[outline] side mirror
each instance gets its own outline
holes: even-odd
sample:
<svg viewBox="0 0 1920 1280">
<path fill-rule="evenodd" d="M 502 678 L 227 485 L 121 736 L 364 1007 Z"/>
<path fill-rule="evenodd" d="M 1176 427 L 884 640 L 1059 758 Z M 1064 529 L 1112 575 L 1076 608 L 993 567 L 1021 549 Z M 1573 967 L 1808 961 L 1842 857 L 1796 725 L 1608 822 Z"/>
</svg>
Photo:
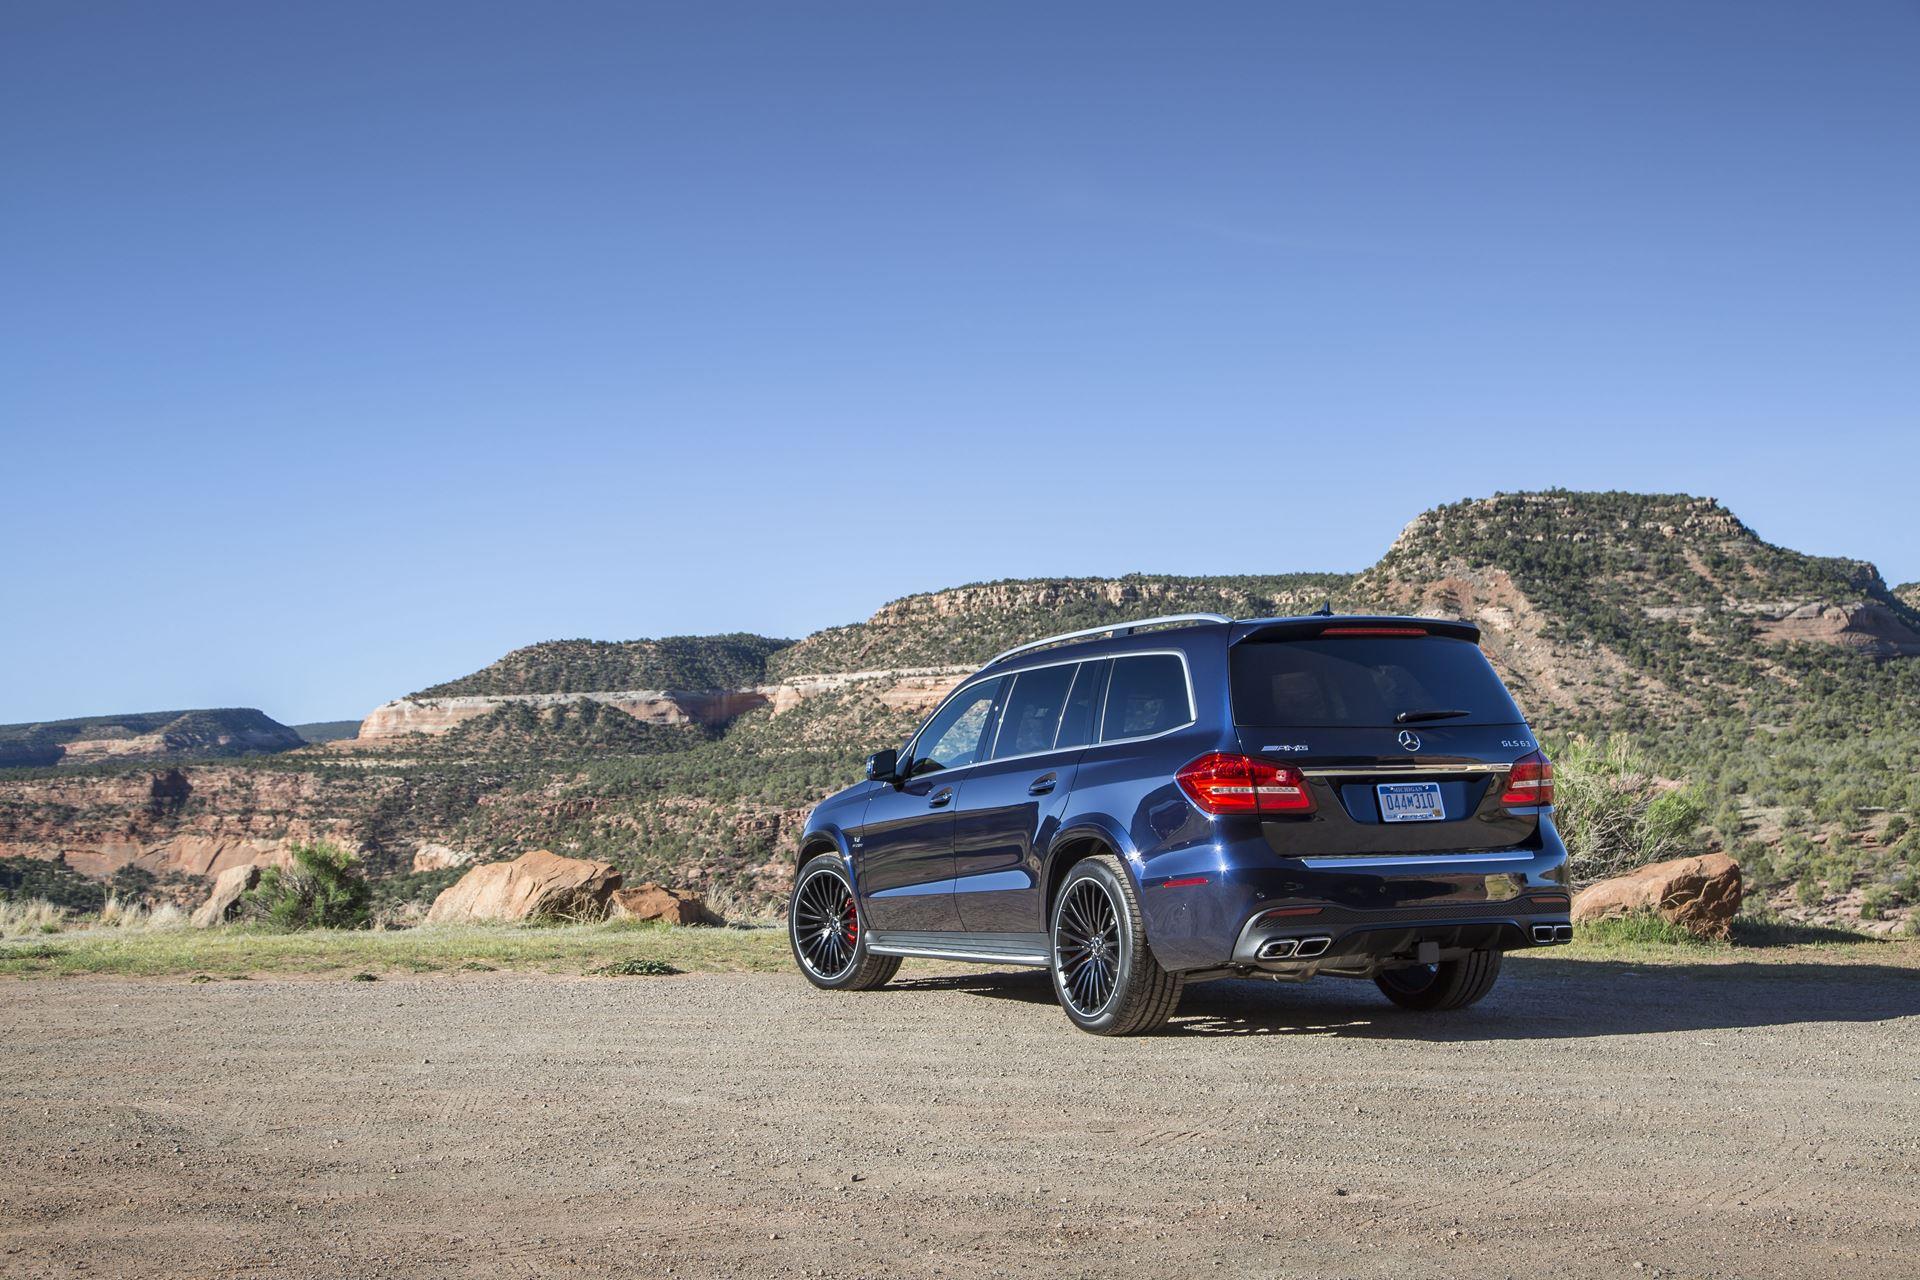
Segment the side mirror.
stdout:
<svg viewBox="0 0 1920 1280">
<path fill-rule="evenodd" d="M 898 761 L 898 750 L 888 749 L 872 754 L 866 761 L 866 776 L 868 780 L 893 784 L 899 782 Z"/>
</svg>

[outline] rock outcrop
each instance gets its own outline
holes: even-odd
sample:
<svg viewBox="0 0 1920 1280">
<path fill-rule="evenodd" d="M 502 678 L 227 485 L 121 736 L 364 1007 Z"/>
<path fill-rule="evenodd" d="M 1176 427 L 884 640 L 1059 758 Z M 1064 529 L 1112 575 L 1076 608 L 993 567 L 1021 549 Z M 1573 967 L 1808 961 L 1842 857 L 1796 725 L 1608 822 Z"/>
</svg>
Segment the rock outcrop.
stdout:
<svg viewBox="0 0 1920 1280">
<path fill-rule="evenodd" d="M 1705 854 L 1650 864 L 1626 875 L 1598 882 L 1577 893 L 1571 906 L 1574 923 L 1617 918 L 1649 910 L 1703 938 L 1726 938 L 1742 901 L 1742 878 L 1739 864 L 1725 854 Z"/>
<path fill-rule="evenodd" d="M 600 919 L 606 915 L 608 900 L 621 883 L 621 876 L 611 863 L 563 857 L 546 850 L 534 850 L 512 861 L 475 867 L 437 897 L 427 915 L 427 923 L 527 920 L 533 918 Z"/>
<path fill-rule="evenodd" d="M 261 873 L 259 866 L 248 864 L 229 868 L 216 877 L 213 888 L 206 902 L 193 913 L 190 923 L 197 928 L 212 927 L 226 922 L 244 894 L 258 885 Z"/>
<path fill-rule="evenodd" d="M 466 865 L 474 860 L 477 855 L 471 851 L 457 849 L 444 844 L 428 842 L 420 845 L 413 856 L 411 870 L 416 873 L 453 868 Z"/>
<path fill-rule="evenodd" d="M 630 889 L 618 889 L 612 895 L 609 903 L 610 917 L 643 921 L 660 921 L 675 925 L 722 925 L 724 920 L 708 908 L 697 894 L 689 890 L 668 888 L 657 883 L 649 882 Z"/>
<path fill-rule="evenodd" d="M 1756 627 L 1763 639 L 1775 642 L 1802 642 L 1827 644 L 1853 650 L 1876 659 L 1920 655 L 1920 635 L 1887 606 L 1871 600 L 1845 603 L 1812 602 L 1794 608 L 1775 618 L 1758 620 Z"/>
<path fill-rule="evenodd" d="M 588 701 L 606 704 L 646 724 L 720 726 L 759 708 L 772 706 L 775 715 L 783 714 L 811 697 L 868 683 L 885 705 L 918 709 L 932 705 L 972 667 L 841 672 L 795 677 L 783 683 L 727 690 L 682 691 L 642 690 L 447 696 L 417 695 L 383 704 L 367 716 L 356 739 L 340 745 L 357 749 L 408 734 L 438 735 L 516 703 L 539 710 Z"/>
</svg>

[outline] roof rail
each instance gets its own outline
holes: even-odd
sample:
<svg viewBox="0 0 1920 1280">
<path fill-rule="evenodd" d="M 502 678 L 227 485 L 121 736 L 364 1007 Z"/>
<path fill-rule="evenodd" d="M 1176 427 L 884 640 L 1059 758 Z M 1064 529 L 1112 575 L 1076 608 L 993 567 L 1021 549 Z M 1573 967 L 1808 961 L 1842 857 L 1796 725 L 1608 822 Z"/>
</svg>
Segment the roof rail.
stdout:
<svg viewBox="0 0 1920 1280">
<path fill-rule="evenodd" d="M 1128 635 L 1143 627 L 1187 623 L 1230 623 L 1233 619 L 1217 613 L 1186 613 L 1160 616 L 1078 630 L 1051 636 L 1012 647 L 994 656 L 984 665 L 990 667 L 1018 654 L 1048 646 L 1069 641 L 1107 635 Z"/>
</svg>

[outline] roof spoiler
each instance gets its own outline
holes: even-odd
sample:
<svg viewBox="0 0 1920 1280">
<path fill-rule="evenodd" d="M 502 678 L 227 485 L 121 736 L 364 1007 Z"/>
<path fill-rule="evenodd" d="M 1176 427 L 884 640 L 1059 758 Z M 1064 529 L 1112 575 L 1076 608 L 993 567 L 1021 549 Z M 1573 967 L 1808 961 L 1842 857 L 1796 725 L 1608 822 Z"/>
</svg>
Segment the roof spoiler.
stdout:
<svg viewBox="0 0 1920 1280">
<path fill-rule="evenodd" d="M 1237 643 L 1309 638 L 1324 634 L 1359 633 L 1376 629 L 1382 631 L 1418 630 L 1433 635 L 1479 643 L 1481 632 L 1477 625 L 1468 621 L 1417 617 L 1336 615 L 1281 619 L 1252 624 L 1248 630 L 1232 642 Z"/>
</svg>

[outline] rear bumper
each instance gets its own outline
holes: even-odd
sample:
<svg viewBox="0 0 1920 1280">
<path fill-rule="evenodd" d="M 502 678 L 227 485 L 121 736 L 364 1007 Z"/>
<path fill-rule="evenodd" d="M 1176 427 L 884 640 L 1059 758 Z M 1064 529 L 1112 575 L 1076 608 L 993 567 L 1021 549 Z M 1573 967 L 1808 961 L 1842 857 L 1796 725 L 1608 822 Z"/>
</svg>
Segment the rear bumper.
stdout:
<svg viewBox="0 0 1920 1280">
<path fill-rule="evenodd" d="M 1542 818 L 1538 846 L 1498 851 L 1355 857 L 1276 858 L 1264 840 L 1190 848 L 1141 865 L 1141 897 L 1149 941 L 1160 964 L 1175 972 L 1233 969 L 1300 977 L 1321 970 L 1363 972 L 1485 948 L 1507 950 L 1571 940 L 1565 849 L 1548 819 Z"/>
</svg>

